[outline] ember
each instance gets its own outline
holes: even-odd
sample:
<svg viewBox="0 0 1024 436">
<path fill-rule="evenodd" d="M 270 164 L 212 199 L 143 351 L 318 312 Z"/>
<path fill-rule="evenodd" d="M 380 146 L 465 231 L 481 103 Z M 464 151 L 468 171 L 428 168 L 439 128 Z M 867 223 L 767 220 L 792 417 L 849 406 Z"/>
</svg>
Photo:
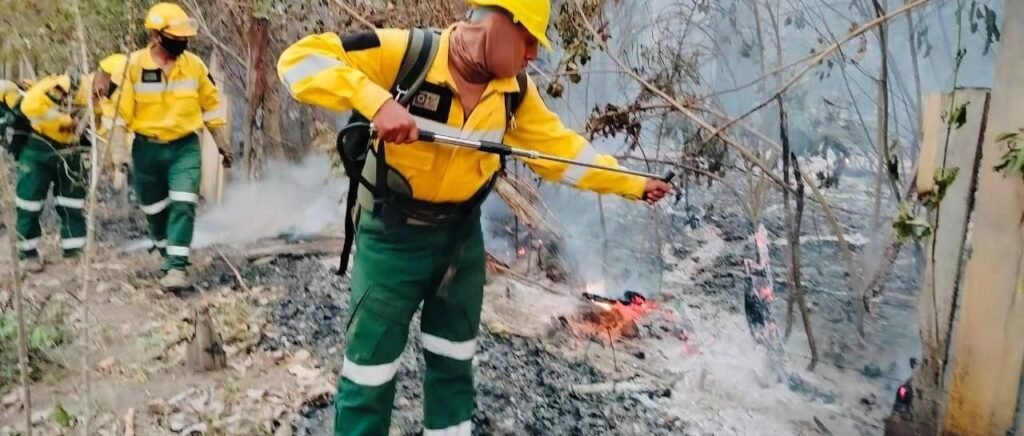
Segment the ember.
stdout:
<svg viewBox="0 0 1024 436">
<path fill-rule="evenodd" d="M 604 341 L 610 342 L 622 337 L 637 337 L 639 333 L 636 322 L 642 317 L 656 307 L 654 303 L 648 300 L 643 294 L 632 291 L 626 291 L 620 299 L 614 299 L 587 292 L 583 294 L 584 299 L 591 303 L 590 310 L 583 313 L 572 324 L 572 328 L 577 335 L 596 337 Z"/>
</svg>

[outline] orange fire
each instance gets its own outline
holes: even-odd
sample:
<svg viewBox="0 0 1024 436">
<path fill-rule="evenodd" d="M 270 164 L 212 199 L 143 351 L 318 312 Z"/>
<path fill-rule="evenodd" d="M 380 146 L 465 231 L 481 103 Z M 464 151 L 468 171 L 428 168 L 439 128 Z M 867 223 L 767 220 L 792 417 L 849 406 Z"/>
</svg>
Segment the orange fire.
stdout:
<svg viewBox="0 0 1024 436">
<path fill-rule="evenodd" d="M 639 335 L 637 322 L 649 313 L 657 308 L 657 304 L 636 293 L 627 293 L 628 301 L 610 299 L 587 293 L 583 296 L 589 301 L 591 310 L 585 311 L 576 317 L 571 323 L 572 329 L 577 336 L 598 338 L 603 342 L 609 343 L 624 337 L 635 337 Z"/>
</svg>

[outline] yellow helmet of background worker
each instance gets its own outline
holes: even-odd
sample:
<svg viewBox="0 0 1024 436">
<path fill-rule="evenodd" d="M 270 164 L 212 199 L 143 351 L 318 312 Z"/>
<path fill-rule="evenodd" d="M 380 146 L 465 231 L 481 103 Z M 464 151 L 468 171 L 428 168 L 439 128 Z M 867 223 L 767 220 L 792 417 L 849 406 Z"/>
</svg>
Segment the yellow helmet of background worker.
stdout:
<svg viewBox="0 0 1024 436">
<path fill-rule="evenodd" d="M 185 11 L 179 6 L 175 4 L 162 2 L 157 4 L 150 8 L 146 16 L 144 24 L 146 29 L 159 31 L 167 34 L 171 36 L 183 38 L 192 37 L 197 34 L 197 24 L 195 20 L 189 17 Z"/>
<path fill-rule="evenodd" d="M 546 31 L 550 18 L 550 0 L 465 0 L 470 4 L 476 6 L 493 6 L 503 9 L 511 14 L 514 22 L 523 25 L 530 34 L 535 37 L 542 46 L 548 49 L 551 48 L 550 42 L 546 35 Z"/>
<path fill-rule="evenodd" d="M 126 55 L 120 53 L 116 53 L 106 57 L 99 62 L 100 71 L 101 70 L 111 77 L 111 82 L 119 86 L 120 86 L 123 78 L 126 65 L 128 60 Z"/>
</svg>

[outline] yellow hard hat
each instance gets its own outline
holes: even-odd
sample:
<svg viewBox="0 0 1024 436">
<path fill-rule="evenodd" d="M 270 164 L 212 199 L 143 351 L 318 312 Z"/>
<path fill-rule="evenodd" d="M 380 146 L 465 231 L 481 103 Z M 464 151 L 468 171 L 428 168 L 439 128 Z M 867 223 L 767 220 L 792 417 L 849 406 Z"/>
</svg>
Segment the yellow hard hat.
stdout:
<svg viewBox="0 0 1024 436">
<path fill-rule="evenodd" d="M 551 45 L 549 40 L 546 35 L 546 31 L 550 18 L 550 4 L 549 0 L 465 0 L 470 4 L 476 6 L 493 6 L 503 9 L 511 14 L 514 22 L 523 25 L 532 36 L 534 36 L 543 47 L 550 49 Z"/>
<path fill-rule="evenodd" d="M 120 87 L 124 74 L 125 68 L 127 64 L 127 56 L 120 53 L 116 53 L 106 57 L 99 62 L 100 70 L 110 76 L 112 82 Z"/>
<path fill-rule="evenodd" d="M 188 16 L 186 12 L 178 5 L 170 3 L 158 3 L 149 9 L 145 19 L 145 28 L 162 32 L 172 36 L 184 38 L 196 36 L 198 27 L 196 21 Z"/>
</svg>

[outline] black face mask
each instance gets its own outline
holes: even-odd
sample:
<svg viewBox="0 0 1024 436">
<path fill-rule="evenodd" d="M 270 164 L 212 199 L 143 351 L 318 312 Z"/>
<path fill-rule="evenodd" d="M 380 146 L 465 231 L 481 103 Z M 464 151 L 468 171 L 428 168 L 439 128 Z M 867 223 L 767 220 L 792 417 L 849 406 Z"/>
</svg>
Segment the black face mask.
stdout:
<svg viewBox="0 0 1024 436">
<path fill-rule="evenodd" d="M 118 85 L 114 83 L 111 82 L 108 87 L 105 98 L 106 96 L 109 100 L 116 91 L 118 87 Z"/>
<path fill-rule="evenodd" d="M 176 58 L 182 54 L 187 48 L 188 44 L 188 40 L 174 40 L 161 35 L 159 38 L 159 44 L 167 53 Z"/>
</svg>

